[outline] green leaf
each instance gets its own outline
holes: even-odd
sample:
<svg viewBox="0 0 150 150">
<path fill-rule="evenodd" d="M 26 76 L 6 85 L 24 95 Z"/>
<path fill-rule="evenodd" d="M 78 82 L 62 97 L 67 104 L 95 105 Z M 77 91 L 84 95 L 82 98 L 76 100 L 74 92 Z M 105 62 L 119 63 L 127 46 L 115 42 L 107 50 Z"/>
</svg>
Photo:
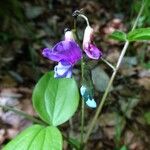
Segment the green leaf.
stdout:
<svg viewBox="0 0 150 150">
<path fill-rule="evenodd" d="M 73 115 L 77 109 L 79 101 L 79 94 L 77 85 L 73 77 L 69 79 L 63 78 L 57 79 L 52 76 L 54 76 L 52 72 L 50 73 L 46 73 L 39 81 L 35 87 L 34 91 L 33 92 L 33 104 L 35 109 L 38 113 L 41 118 L 49 124 L 55 126 L 59 125 L 70 119 Z"/>
<path fill-rule="evenodd" d="M 122 41 L 126 41 L 126 33 L 125 33 L 121 31 L 114 31 L 109 37 L 115 40 Z"/>
<path fill-rule="evenodd" d="M 139 28 L 141 29 L 136 29 L 128 33 L 127 38 L 129 41 L 135 41 L 146 40 L 150 40 L 150 28 Z"/>
<path fill-rule="evenodd" d="M 81 144 L 80 146 L 80 142 L 76 139 L 70 138 L 68 140 L 69 144 L 73 147 L 71 148 L 76 148 L 76 150 L 80 150 Z"/>
<path fill-rule="evenodd" d="M 25 130 L 21 133 L 13 140 L 6 145 L 3 150 L 48 150 L 50 148 L 52 150 L 62 150 L 62 136 L 60 132 L 56 127 L 50 126 L 46 127 L 38 125 L 33 125 Z"/>
<path fill-rule="evenodd" d="M 149 112 L 145 112 L 144 114 L 144 118 L 146 122 L 146 123 L 150 125 L 150 110 Z"/>
<path fill-rule="evenodd" d="M 126 146 L 124 145 L 119 149 L 122 150 L 128 150 Z"/>
</svg>

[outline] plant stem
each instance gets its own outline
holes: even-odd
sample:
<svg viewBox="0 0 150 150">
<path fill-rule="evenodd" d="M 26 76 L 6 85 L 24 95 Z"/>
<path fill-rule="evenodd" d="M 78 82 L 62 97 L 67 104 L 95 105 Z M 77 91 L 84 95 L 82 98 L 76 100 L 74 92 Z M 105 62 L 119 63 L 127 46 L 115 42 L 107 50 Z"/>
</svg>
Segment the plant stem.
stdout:
<svg viewBox="0 0 150 150">
<path fill-rule="evenodd" d="M 83 146 L 83 142 L 84 130 L 84 115 L 85 107 L 84 100 L 82 97 L 82 101 L 81 112 L 81 135 L 80 139 L 81 143 L 81 148 Z M 82 76 L 81 74 L 82 80 L 83 83 L 84 75 L 84 60 L 82 57 L 81 64 L 81 68 Z"/>
<path fill-rule="evenodd" d="M 86 22 L 88 27 L 89 25 L 90 27 L 88 19 L 85 15 L 82 14 L 77 15 L 80 17 L 82 17 Z"/>
<path fill-rule="evenodd" d="M 32 122 L 44 125 L 47 125 L 45 122 L 41 121 L 26 113 L 17 109 L 15 109 L 11 107 L 5 105 L 4 107 L 4 105 L 0 105 L 0 107 L 10 111 L 12 111 L 17 114 L 23 116 L 29 120 L 33 121 Z"/>
<path fill-rule="evenodd" d="M 145 1 L 143 0 L 140 10 L 136 19 L 131 30 L 132 31 L 135 29 L 138 23 L 140 17 L 144 9 L 145 5 Z"/>
<path fill-rule="evenodd" d="M 84 115 L 85 107 L 84 100 L 82 97 L 81 101 L 82 99 L 81 110 L 81 125 L 80 140 L 80 145 L 81 143 L 80 147 L 82 150 L 83 143 L 84 141 L 83 140 L 84 136 L 83 138 L 84 134 Z M 74 32 L 76 36 L 77 41 L 78 41 L 80 46 L 82 46 L 82 44 L 79 38 L 77 31 L 77 23 L 76 25 L 77 21 L 75 18 L 74 23 L 74 29 L 75 31 Z M 81 63 L 81 83 L 83 83 L 84 77 L 84 59 L 82 56 Z M 87 20 L 86 20 L 87 22 L 89 21 Z"/>
<path fill-rule="evenodd" d="M 115 67 L 105 59 L 102 57 L 101 56 L 101 60 L 105 63 L 111 68 L 112 68 L 113 72 L 115 69 Z"/>
<path fill-rule="evenodd" d="M 107 87 L 101 101 L 100 105 L 98 107 L 93 119 L 92 120 L 86 135 L 85 138 L 84 143 L 86 143 L 87 142 L 92 131 L 97 121 L 97 119 L 101 112 L 103 107 L 106 100 L 106 98 L 110 90 L 111 84 L 112 86 L 113 80 L 114 80 L 118 70 L 121 64 L 123 58 L 129 45 L 129 41 L 126 41 L 121 53 L 118 60 L 117 64 L 113 73 L 111 77 Z M 144 7 L 144 2 L 141 7 L 137 17 L 131 30 L 132 31 L 136 28 L 138 21 L 143 11 Z"/>
<path fill-rule="evenodd" d="M 83 140 L 84 130 L 84 104 L 85 106 L 83 98 L 82 100 L 81 113 L 81 146 L 83 144 Z"/>
</svg>

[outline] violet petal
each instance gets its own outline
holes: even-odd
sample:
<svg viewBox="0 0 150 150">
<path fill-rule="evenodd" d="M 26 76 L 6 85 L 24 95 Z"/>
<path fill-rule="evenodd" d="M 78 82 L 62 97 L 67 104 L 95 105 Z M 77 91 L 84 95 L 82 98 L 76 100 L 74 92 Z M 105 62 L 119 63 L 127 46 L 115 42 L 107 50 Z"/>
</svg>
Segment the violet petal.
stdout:
<svg viewBox="0 0 150 150">
<path fill-rule="evenodd" d="M 63 60 L 69 62 L 70 64 L 74 64 L 78 61 L 80 60 L 82 55 L 81 50 L 77 43 L 74 41 L 69 41 L 65 40 L 67 41 L 62 41 L 56 44 L 52 49 L 47 49 L 49 48 L 44 49 L 42 54 L 43 54 L 44 57 L 46 57 L 51 60 L 59 62 L 59 61 Z"/>
<path fill-rule="evenodd" d="M 88 57 L 92 59 L 98 59 L 102 56 L 102 52 L 93 44 L 89 44 L 85 49 L 84 47 L 84 50 Z"/>
<path fill-rule="evenodd" d="M 58 65 L 55 66 L 54 69 L 55 74 L 54 75 L 55 78 L 63 78 L 63 77 L 67 78 L 71 78 L 72 76 L 72 65 L 71 65 L 68 63 L 64 61 L 61 62 L 61 60 L 58 64 Z"/>
</svg>

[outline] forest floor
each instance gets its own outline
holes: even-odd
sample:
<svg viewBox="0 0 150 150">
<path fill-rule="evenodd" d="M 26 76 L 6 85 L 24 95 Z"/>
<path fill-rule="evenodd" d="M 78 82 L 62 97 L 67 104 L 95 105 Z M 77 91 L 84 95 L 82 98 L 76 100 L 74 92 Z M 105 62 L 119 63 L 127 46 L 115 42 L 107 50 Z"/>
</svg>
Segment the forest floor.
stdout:
<svg viewBox="0 0 150 150">
<path fill-rule="evenodd" d="M 59 41 L 63 39 L 64 28 L 68 27 L 73 28 L 73 21 L 72 12 L 76 9 L 82 9 L 89 19 L 91 24 L 95 31 L 95 43 L 103 51 L 103 57 L 110 62 L 115 65 L 116 63 L 124 43 L 112 40 L 107 36 L 116 30 L 120 30 L 126 32 L 130 30 L 132 15 L 126 11 L 130 5 L 129 4 L 121 10 L 118 10 L 118 6 L 113 6 L 113 2 L 110 2 L 110 6 L 104 2 L 101 3 L 97 1 L 77 1 L 73 3 L 69 1 L 60 1 L 46 2 L 37 0 L 32 3 L 29 1 L 25 1 L 21 2 L 21 11 L 19 6 L 11 9 L 15 9 L 14 17 L 10 17 L 8 12 L 3 20 L 0 37 L 1 37 L 0 56 L 0 105 L 5 105 L 24 111 L 33 116 L 37 116 L 32 106 L 32 92 L 36 83 L 43 73 L 53 69 L 55 63 L 42 57 L 41 52 L 44 47 L 50 47 Z M 150 72 L 150 43 L 144 43 L 136 42 L 130 44 L 126 55 L 122 63 L 121 67 L 113 84 L 111 92 L 107 98 L 107 101 L 100 117 L 87 145 L 87 150 L 95 149 L 96 150 L 112 150 L 117 146 L 126 145 L 129 150 L 150 150 L 150 129 Z M 32 122 L 25 118 L 13 112 L 0 107 L 0 149 L 21 131 L 32 124 Z M 87 62 L 92 66 L 91 70 L 91 74 L 94 85 L 94 95 L 98 104 L 107 85 L 112 71 L 102 60 L 94 61 L 88 60 Z M 79 138 L 80 132 L 80 105 L 77 114 L 73 117 L 72 121 L 61 126 L 62 131 L 67 135 L 71 135 L 76 138 Z M 96 110 L 86 107 L 85 123 L 85 130 L 86 130 Z M 77 64 L 74 69 L 73 73 L 78 83 L 80 83 L 80 77 L 81 73 L 79 64 Z M 83 30 L 85 27 L 85 22 L 78 20 L 79 37 L 83 37 Z M 68 150 L 71 149 L 67 142 L 64 140 L 64 150 Z"/>
</svg>

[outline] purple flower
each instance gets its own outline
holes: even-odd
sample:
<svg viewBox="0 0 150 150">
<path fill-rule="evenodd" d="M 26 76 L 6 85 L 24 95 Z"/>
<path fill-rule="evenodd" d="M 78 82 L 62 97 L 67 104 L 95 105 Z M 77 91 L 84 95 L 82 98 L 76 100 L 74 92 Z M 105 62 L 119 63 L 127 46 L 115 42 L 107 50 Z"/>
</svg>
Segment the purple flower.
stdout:
<svg viewBox="0 0 150 150">
<path fill-rule="evenodd" d="M 44 57 L 45 57 L 51 60 L 58 62 L 58 64 L 54 69 L 55 74 L 54 77 L 58 78 L 67 77 L 65 78 L 70 78 L 72 75 L 72 69 L 75 63 L 81 59 L 82 55 L 81 50 L 77 43 L 74 40 L 73 35 L 71 31 L 67 31 L 65 34 L 65 40 L 58 43 L 51 49 L 47 48 L 44 49 L 42 53 Z"/>
<path fill-rule="evenodd" d="M 71 65 L 64 61 L 61 61 L 58 63 L 59 64 L 54 67 L 54 73 L 55 71 L 54 77 L 56 78 L 60 77 L 59 78 L 63 77 L 70 78 L 72 77 L 72 65 Z"/>
<path fill-rule="evenodd" d="M 83 45 L 83 49 L 89 58 L 94 59 L 98 59 L 102 56 L 102 52 L 93 44 L 93 33 L 94 31 L 92 30 L 94 29 L 89 26 L 87 26 L 84 32 Z"/>
</svg>

